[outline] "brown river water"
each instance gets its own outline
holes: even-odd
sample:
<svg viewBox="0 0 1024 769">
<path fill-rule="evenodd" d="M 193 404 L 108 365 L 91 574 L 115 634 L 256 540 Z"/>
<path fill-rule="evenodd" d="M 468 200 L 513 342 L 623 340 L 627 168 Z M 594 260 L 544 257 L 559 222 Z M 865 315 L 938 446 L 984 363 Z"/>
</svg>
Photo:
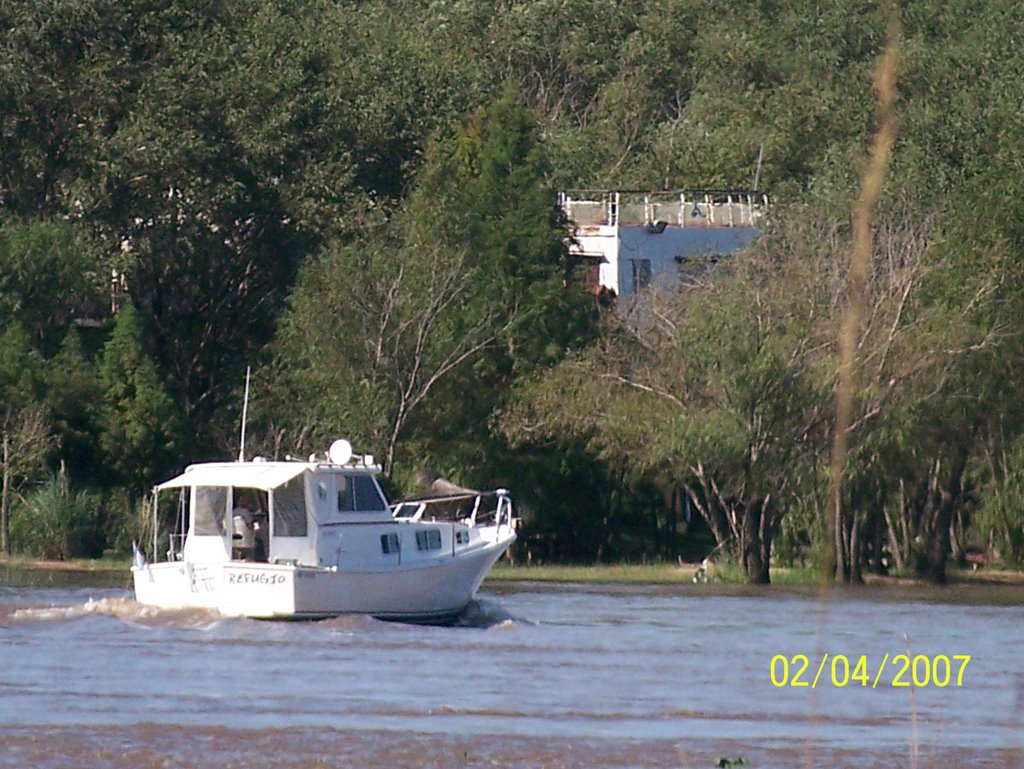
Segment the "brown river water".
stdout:
<svg viewBox="0 0 1024 769">
<path fill-rule="evenodd" d="M 722 759 L 752 767 L 1024 767 L 1024 587 L 818 591 L 777 588 L 758 590 L 710 585 L 643 587 L 530 584 L 488 585 L 458 627 L 418 627 L 354 616 L 319 622 L 268 622 L 220 618 L 207 612 L 163 612 L 134 603 L 125 578 L 77 583 L 0 567 L 0 767 L 194 768 L 203 767 L 716 767 Z"/>
</svg>

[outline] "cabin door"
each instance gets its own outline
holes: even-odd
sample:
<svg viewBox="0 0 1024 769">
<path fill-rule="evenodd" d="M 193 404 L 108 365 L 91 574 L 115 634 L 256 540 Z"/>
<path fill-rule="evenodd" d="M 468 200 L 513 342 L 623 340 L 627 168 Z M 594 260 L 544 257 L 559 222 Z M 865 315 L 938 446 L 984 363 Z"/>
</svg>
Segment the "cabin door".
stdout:
<svg viewBox="0 0 1024 769">
<path fill-rule="evenodd" d="M 229 511 L 230 494 L 228 487 L 198 486 L 190 488 L 190 524 L 183 555 L 186 561 L 195 562 L 220 562 L 230 560 L 231 550 L 231 533 Z"/>
<path fill-rule="evenodd" d="M 269 558 L 271 562 L 314 564 L 315 560 L 309 535 L 310 524 L 307 506 L 305 473 L 270 491 L 270 537 Z"/>
</svg>

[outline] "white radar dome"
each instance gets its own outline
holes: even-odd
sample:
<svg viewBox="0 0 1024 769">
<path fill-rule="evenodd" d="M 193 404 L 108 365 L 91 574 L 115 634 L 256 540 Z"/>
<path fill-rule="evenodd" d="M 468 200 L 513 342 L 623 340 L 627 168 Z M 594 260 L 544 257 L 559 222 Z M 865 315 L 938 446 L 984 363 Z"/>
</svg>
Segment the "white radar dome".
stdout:
<svg viewBox="0 0 1024 769">
<path fill-rule="evenodd" d="M 353 455 L 353 450 L 350 442 L 344 439 L 338 439 L 333 442 L 330 447 L 328 453 L 329 458 L 334 464 L 341 465 L 347 464 Z"/>
</svg>

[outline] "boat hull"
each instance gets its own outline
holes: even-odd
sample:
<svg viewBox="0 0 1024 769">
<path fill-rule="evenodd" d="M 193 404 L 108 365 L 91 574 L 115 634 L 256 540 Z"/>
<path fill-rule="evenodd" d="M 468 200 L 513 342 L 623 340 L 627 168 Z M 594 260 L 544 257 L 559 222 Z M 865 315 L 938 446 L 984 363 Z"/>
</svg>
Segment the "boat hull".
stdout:
<svg viewBox="0 0 1024 769">
<path fill-rule="evenodd" d="M 216 610 L 223 615 L 271 619 L 316 619 L 348 614 L 365 614 L 388 620 L 442 624 L 452 622 L 466 608 L 489 569 L 514 540 L 514 534 L 466 552 L 377 570 L 328 569 L 297 565 L 244 562 L 199 563 L 173 562 L 146 565 L 132 569 L 136 598 L 140 603 L 167 609 L 203 608 Z"/>
</svg>

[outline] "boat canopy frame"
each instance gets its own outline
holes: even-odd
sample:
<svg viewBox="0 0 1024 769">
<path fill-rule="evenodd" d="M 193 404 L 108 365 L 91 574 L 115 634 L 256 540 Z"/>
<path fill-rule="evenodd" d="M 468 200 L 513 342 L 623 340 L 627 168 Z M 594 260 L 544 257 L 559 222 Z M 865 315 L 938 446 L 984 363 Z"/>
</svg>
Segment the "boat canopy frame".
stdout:
<svg viewBox="0 0 1024 769">
<path fill-rule="evenodd" d="M 240 464 L 192 465 L 180 475 L 156 486 L 155 491 L 162 491 L 166 489 L 197 486 L 208 487 L 237 487 L 258 489 L 264 491 L 269 491 L 284 485 L 310 468 L 309 464 L 292 462 L 282 463 L 268 463 L 262 464 Z"/>
<path fill-rule="evenodd" d="M 183 473 L 152 488 L 153 529 L 152 550 L 154 560 L 159 560 L 159 496 L 161 492 L 176 489 L 179 493 L 174 530 L 169 533 L 167 560 L 174 561 L 183 550 L 189 526 L 189 499 L 192 487 L 245 488 L 270 492 L 285 485 L 305 472 L 314 469 L 317 465 L 310 463 L 290 461 L 286 462 L 228 463 L 206 463 L 188 466 Z"/>
</svg>

